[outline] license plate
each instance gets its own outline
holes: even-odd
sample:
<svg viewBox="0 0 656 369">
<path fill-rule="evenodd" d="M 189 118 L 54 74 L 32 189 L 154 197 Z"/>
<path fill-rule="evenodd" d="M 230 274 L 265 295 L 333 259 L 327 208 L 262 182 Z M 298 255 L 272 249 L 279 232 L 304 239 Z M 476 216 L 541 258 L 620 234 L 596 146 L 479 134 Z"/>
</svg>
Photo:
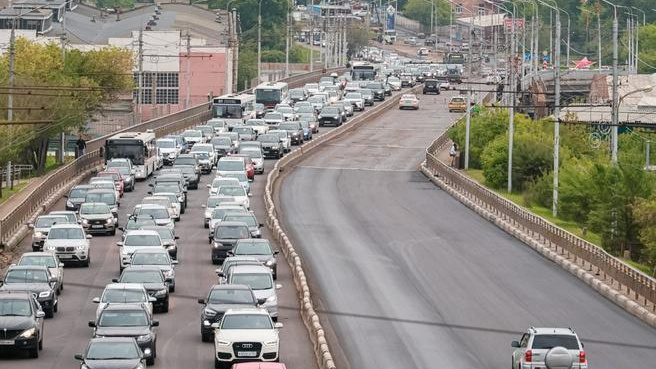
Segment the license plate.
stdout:
<svg viewBox="0 0 656 369">
<path fill-rule="evenodd" d="M 13 340 L 0 340 L 0 345 L 14 345 L 15 343 L 15 341 Z"/>
<path fill-rule="evenodd" d="M 104 226 L 102 225 L 92 225 L 92 228 L 97 229 L 104 228 Z"/>
<path fill-rule="evenodd" d="M 253 351 L 238 351 L 237 354 L 237 356 L 242 357 L 255 357 L 257 356 L 257 352 Z"/>
<path fill-rule="evenodd" d="M 68 259 L 72 258 L 72 255 L 68 254 L 59 254 L 57 255 L 59 259 Z"/>
</svg>

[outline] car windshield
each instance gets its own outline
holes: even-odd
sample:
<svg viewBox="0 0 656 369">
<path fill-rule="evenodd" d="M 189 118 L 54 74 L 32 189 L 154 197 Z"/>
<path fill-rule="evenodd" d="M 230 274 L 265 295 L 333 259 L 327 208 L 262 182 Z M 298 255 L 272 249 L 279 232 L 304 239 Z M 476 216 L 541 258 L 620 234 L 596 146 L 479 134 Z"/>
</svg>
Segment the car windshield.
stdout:
<svg viewBox="0 0 656 369">
<path fill-rule="evenodd" d="M 241 135 L 242 134 L 247 134 L 249 135 L 253 133 L 253 128 L 251 127 L 235 127 L 234 129 L 233 127 L 233 132 L 235 132 Z"/>
<path fill-rule="evenodd" d="M 283 124 L 282 124 L 278 127 L 282 130 L 298 130 L 298 123 L 285 123 Z"/>
<path fill-rule="evenodd" d="M 131 289 L 107 289 L 103 295 L 101 301 L 107 303 L 133 303 L 146 302 L 145 292 L 141 290 Z"/>
<path fill-rule="evenodd" d="M 231 179 L 225 178 L 216 178 L 218 179 L 214 179 L 211 185 L 212 188 L 217 188 L 223 186 L 238 185 L 234 179 L 230 178 Z"/>
<path fill-rule="evenodd" d="M 236 246 L 234 251 L 235 255 L 271 255 L 272 253 L 270 246 L 267 242 L 239 242 Z"/>
<path fill-rule="evenodd" d="M 309 103 L 310 102 L 315 103 L 322 103 L 324 102 L 324 98 L 323 96 L 315 95 L 308 98 Z"/>
<path fill-rule="evenodd" d="M 282 120 L 283 118 L 282 114 L 281 113 L 271 112 L 269 113 L 267 113 L 264 117 L 265 120 Z"/>
<path fill-rule="evenodd" d="M 221 324 L 221 329 L 273 329 L 272 325 L 271 320 L 268 315 L 260 314 L 231 314 L 224 317 Z"/>
<path fill-rule="evenodd" d="M 156 142 L 156 146 L 159 148 L 175 148 L 176 146 L 175 141 L 171 140 L 157 140 Z"/>
<path fill-rule="evenodd" d="M 209 197 L 207 201 L 206 209 L 207 208 L 214 208 L 218 206 L 221 203 L 226 201 L 223 198 L 219 197 Z"/>
<path fill-rule="evenodd" d="M 257 141 L 263 142 L 278 143 L 280 140 L 281 139 L 277 136 L 272 134 L 266 134 L 258 137 Z"/>
<path fill-rule="evenodd" d="M 233 221 L 242 222 L 246 223 L 249 227 L 256 227 L 258 224 L 254 216 L 250 215 L 244 215 L 226 214 L 223 219 L 223 221 Z"/>
<path fill-rule="evenodd" d="M 272 278 L 270 274 L 260 273 L 236 273 L 232 275 L 230 283 L 237 284 L 242 284 L 250 286 L 254 290 L 264 290 L 271 289 L 273 285 Z"/>
<path fill-rule="evenodd" d="M 325 108 L 322 110 L 321 111 L 321 115 L 335 115 L 339 114 L 339 110 L 338 108 L 334 108 L 330 107 L 332 108 Z"/>
<path fill-rule="evenodd" d="M 65 239 L 76 240 L 85 239 L 85 235 L 83 229 L 80 227 L 72 227 L 70 228 L 57 228 L 51 229 L 48 235 L 48 239 Z"/>
<path fill-rule="evenodd" d="M 362 94 L 358 93 L 349 93 L 344 97 L 347 99 L 360 99 L 362 98 Z"/>
<path fill-rule="evenodd" d="M 23 316 L 27 317 L 32 315 L 32 311 L 31 306 L 28 300 L 24 299 L 0 299 L 0 316 Z"/>
<path fill-rule="evenodd" d="M 242 118 L 242 106 L 239 104 L 218 104 L 212 106 L 213 113 L 213 117 L 217 118 L 221 118 L 232 119 Z"/>
<path fill-rule="evenodd" d="M 69 192 L 68 197 L 72 199 L 73 198 L 84 198 L 89 189 L 85 188 L 74 188 Z"/>
<path fill-rule="evenodd" d="M 293 89 L 289 91 L 289 94 L 291 98 L 302 98 L 306 95 L 305 94 L 303 90 L 299 90 Z"/>
<path fill-rule="evenodd" d="M 465 103 L 464 98 L 457 97 L 457 98 L 455 97 L 451 99 L 451 102 L 456 103 Z"/>
<path fill-rule="evenodd" d="M 285 114 L 293 113 L 293 109 L 290 107 L 283 106 L 276 109 L 279 112 Z"/>
<path fill-rule="evenodd" d="M 141 271 L 137 270 L 124 270 L 123 274 L 120 281 L 122 283 L 160 283 L 164 282 L 163 276 L 160 271 L 152 270 L 145 270 Z"/>
<path fill-rule="evenodd" d="M 233 212 L 239 213 L 245 211 L 245 210 L 238 208 L 217 208 L 215 207 L 212 213 L 212 219 L 218 219 L 222 220 L 226 214 Z"/>
<path fill-rule="evenodd" d="M 99 178 L 106 178 L 113 181 L 118 181 L 119 179 L 118 173 L 101 173 L 96 176 Z"/>
<path fill-rule="evenodd" d="M 250 148 L 239 152 L 247 155 L 252 159 L 263 158 L 263 156 L 261 151 L 259 148 L 255 150 Z"/>
<path fill-rule="evenodd" d="M 110 212 L 109 206 L 107 204 L 91 203 L 83 203 L 80 207 L 80 214 L 109 214 Z"/>
<path fill-rule="evenodd" d="M 211 144 L 215 146 L 229 146 L 232 144 L 232 140 L 230 138 L 226 137 L 216 137 L 211 140 Z"/>
<path fill-rule="evenodd" d="M 170 203 L 168 199 L 143 199 L 142 202 L 142 204 L 146 204 L 159 205 L 166 207 L 170 207 Z"/>
<path fill-rule="evenodd" d="M 65 223 L 69 220 L 65 217 L 54 217 L 50 216 L 48 217 L 41 217 L 37 218 L 35 225 L 36 228 L 46 228 L 50 227 L 55 223 L 59 222 L 60 223 Z"/>
<path fill-rule="evenodd" d="M 169 215 L 167 210 L 162 208 L 141 208 L 138 213 L 140 215 L 150 215 L 154 217 L 152 218 L 159 219 L 165 219 L 169 218 Z"/>
<path fill-rule="evenodd" d="M 50 255 L 28 255 L 30 256 L 25 256 L 20 259 L 19 265 L 24 266 L 44 266 L 50 268 L 57 268 L 57 263 L 54 256 Z"/>
<path fill-rule="evenodd" d="M 267 124 L 261 119 L 249 119 L 245 124 L 249 126 L 264 126 Z"/>
<path fill-rule="evenodd" d="M 97 202 L 104 203 L 109 205 L 113 205 L 116 204 L 116 198 L 114 194 L 112 193 L 87 193 L 85 197 L 85 202 Z"/>
<path fill-rule="evenodd" d="M 543 349 L 547 350 L 559 346 L 563 347 L 569 350 L 579 350 L 579 345 L 577 340 L 575 336 L 571 335 L 555 335 L 542 334 L 534 336 L 532 347 L 534 349 Z"/>
<path fill-rule="evenodd" d="M 107 168 L 128 168 L 130 167 L 130 163 L 127 161 L 119 160 L 115 160 L 117 161 L 109 161 L 107 165 Z"/>
<path fill-rule="evenodd" d="M 170 265 L 170 260 L 167 253 L 137 253 L 133 255 L 131 261 L 131 265 Z"/>
<path fill-rule="evenodd" d="M 156 235 L 152 235 L 148 234 L 146 235 L 128 234 L 125 239 L 124 244 L 126 246 L 161 246 L 161 242 L 160 238 Z"/>
<path fill-rule="evenodd" d="M 183 166 L 185 165 L 194 166 L 197 164 L 197 160 L 195 158 L 191 157 L 180 157 L 176 159 L 174 163 L 177 166 Z"/>
<path fill-rule="evenodd" d="M 243 187 L 239 186 L 221 186 L 218 191 L 219 196 L 220 195 L 227 196 L 246 196 L 246 193 Z"/>
<path fill-rule="evenodd" d="M 219 160 L 217 169 L 220 171 L 241 171 L 245 170 L 243 161 L 239 160 Z"/>
<path fill-rule="evenodd" d="M 246 289 L 222 289 L 215 289 L 211 291 L 208 299 L 208 303 L 217 304 L 253 304 L 255 303 L 252 292 Z"/>
<path fill-rule="evenodd" d="M 128 230 L 136 230 L 146 226 L 156 226 L 156 224 L 154 220 L 150 218 L 138 218 L 136 219 L 130 219 L 126 224 L 125 229 Z"/>
<path fill-rule="evenodd" d="M 132 342 L 92 342 L 89 346 L 86 356 L 86 360 L 106 360 L 135 359 L 140 358 L 140 351 L 137 345 Z"/>
<path fill-rule="evenodd" d="M 214 235 L 214 239 L 242 239 L 250 237 L 250 232 L 247 227 L 241 226 L 219 226 L 216 231 Z"/>
<path fill-rule="evenodd" d="M 15 283 L 48 283 L 48 276 L 45 270 L 37 269 L 14 269 L 8 271 L 5 277 L 4 282 L 8 284 Z"/>
<path fill-rule="evenodd" d="M 310 114 L 314 112 L 314 109 L 310 106 L 300 106 L 297 111 L 299 114 L 302 113 L 308 113 Z"/>
<path fill-rule="evenodd" d="M 183 133 L 182 136 L 186 138 L 199 138 L 203 136 L 202 132 L 198 130 L 188 130 Z"/>
<path fill-rule="evenodd" d="M 100 316 L 98 324 L 99 327 L 127 327 L 148 326 L 149 324 L 146 312 L 142 310 L 138 310 L 134 311 L 103 311 Z"/>
</svg>

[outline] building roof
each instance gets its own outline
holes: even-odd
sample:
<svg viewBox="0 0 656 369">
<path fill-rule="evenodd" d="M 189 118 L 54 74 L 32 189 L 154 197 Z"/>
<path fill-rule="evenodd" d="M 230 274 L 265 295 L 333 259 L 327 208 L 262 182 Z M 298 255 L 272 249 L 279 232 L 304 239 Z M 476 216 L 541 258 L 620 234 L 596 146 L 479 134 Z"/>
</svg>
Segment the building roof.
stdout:
<svg viewBox="0 0 656 369">
<path fill-rule="evenodd" d="M 60 7 L 63 5 L 65 5 L 68 0 L 16 0 L 12 2 L 12 7 L 34 7 L 43 6 L 49 8 L 56 7 Z"/>
<path fill-rule="evenodd" d="M 492 14 L 477 16 L 474 17 L 473 22 L 474 27 L 481 28 L 481 27 L 504 26 L 504 20 L 506 15 L 502 13 L 498 13 L 496 14 Z M 465 17 L 461 18 L 457 18 L 456 20 L 459 25 L 465 26 L 469 26 L 472 21 L 471 17 Z"/>
<path fill-rule="evenodd" d="M 20 16 L 21 18 L 28 19 L 46 19 L 52 16 L 53 12 L 49 9 L 35 9 L 27 11 L 25 9 L 9 8 L 4 9 L 0 10 L 0 17 L 4 18 L 7 17 L 16 17 Z"/>
</svg>

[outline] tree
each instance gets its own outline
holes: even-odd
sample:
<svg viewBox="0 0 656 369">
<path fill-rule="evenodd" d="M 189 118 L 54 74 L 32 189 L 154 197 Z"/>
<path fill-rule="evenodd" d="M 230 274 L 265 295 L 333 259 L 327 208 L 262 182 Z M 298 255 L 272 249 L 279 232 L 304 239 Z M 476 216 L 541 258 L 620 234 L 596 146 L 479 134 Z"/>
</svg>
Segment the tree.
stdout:
<svg viewBox="0 0 656 369">
<path fill-rule="evenodd" d="M 636 222 L 640 227 L 639 238 L 644 246 L 644 248 L 642 260 L 648 263 L 652 267 L 656 267 L 656 227 L 653 226 L 656 224 L 656 196 L 653 195 L 646 199 L 638 199 L 632 208 L 633 216 Z"/>
<path fill-rule="evenodd" d="M 49 139 L 62 132 L 75 133 L 83 130 L 85 122 L 101 104 L 115 99 L 118 94 L 131 91 L 133 86 L 132 67 L 132 55 L 129 50 L 110 47 L 88 52 L 74 50 L 68 51 L 64 62 L 59 44 L 52 43 L 44 45 L 19 37 L 15 44 L 15 87 L 13 106 L 17 108 L 14 112 L 14 120 L 50 120 L 54 123 L 38 125 L 0 127 L 0 138 L 0 161 L 10 160 L 31 164 L 40 172 L 44 170 Z M 0 75 L 0 83 L 6 86 L 8 82 L 8 54 L 0 56 L 0 63 L 3 71 Z M 2 99 L 0 106 L 6 107 L 6 100 Z M 37 107 L 40 109 L 26 110 L 27 107 Z"/>
<path fill-rule="evenodd" d="M 354 55 L 360 51 L 364 47 L 368 45 L 370 36 L 368 33 L 366 28 L 361 25 L 350 24 L 348 28 L 346 36 L 348 48 L 347 49 L 347 54 L 350 58 L 353 54 Z"/>
<path fill-rule="evenodd" d="M 134 6 L 135 1 L 133 0 L 95 0 L 96 6 L 101 9 L 105 8 L 122 9 L 132 9 Z"/>
<path fill-rule="evenodd" d="M 656 73 L 656 24 L 647 24 L 649 25 L 639 27 L 639 45 L 640 47 L 638 68 L 640 73 Z"/>
<path fill-rule="evenodd" d="M 438 25 L 443 25 L 449 23 L 451 7 L 448 2 L 434 0 L 436 5 L 432 6 L 430 0 L 409 0 L 405 5 L 403 15 L 419 22 L 426 28 L 430 28 L 431 24 L 431 11 L 435 10 L 433 22 Z"/>
</svg>

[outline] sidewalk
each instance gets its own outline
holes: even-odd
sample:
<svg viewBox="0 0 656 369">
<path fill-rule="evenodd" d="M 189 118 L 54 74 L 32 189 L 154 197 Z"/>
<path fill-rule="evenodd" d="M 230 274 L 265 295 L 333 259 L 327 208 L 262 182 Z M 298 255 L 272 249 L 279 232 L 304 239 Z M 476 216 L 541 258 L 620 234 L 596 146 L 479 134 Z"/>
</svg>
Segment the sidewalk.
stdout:
<svg viewBox="0 0 656 369">
<path fill-rule="evenodd" d="M 0 219 L 4 219 L 10 212 L 27 199 L 32 190 L 40 187 L 47 175 L 43 175 L 41 176 L 28 179 L 28 184 L 19 191 L 15 193 L 2 203 L 0 205 Z"/>
</svg>

